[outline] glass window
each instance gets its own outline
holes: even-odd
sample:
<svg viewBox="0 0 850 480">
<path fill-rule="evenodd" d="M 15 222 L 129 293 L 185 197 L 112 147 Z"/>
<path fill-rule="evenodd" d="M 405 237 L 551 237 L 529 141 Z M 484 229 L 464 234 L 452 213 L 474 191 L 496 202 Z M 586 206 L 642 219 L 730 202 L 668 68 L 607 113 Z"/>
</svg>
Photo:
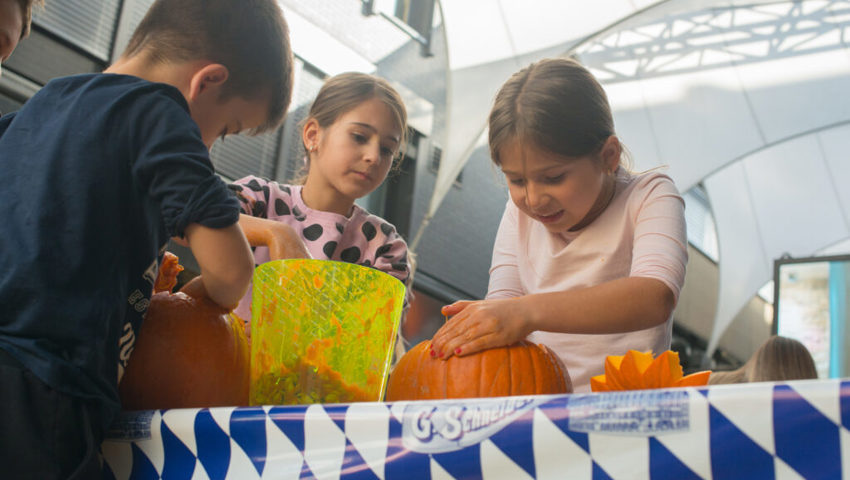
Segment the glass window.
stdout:
<svg viewBox="0 0 850 480">
<path fill-rule="evenodd" d="M 34 23 L 63 39 L 68 41 L 103 61 L 109 61 L 115 27 L 117 23 L 119 4 L 119 0 L 103 0 L 96 2 L 84 0 L 66 0 L 64 1 L 48 1 L 44 9 L 35 9 L 33 17 Z"/>
<path fill-rule="evenodd" d="M 716 227 L 708 198 L 703 185 L 698 185 L 682 195 L 685 202 L 685 212 L 688 240 L 694 246 L 715 262 L 719 261 Z"/>
</svg>

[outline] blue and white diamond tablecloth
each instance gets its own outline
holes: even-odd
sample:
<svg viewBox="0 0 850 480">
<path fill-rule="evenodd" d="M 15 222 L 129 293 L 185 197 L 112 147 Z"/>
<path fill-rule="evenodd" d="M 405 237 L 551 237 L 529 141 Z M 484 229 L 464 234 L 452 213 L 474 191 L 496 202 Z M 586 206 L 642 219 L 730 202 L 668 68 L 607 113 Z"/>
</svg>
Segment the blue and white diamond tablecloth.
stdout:
<svg viewBox="0 0 850 480">
<path fill-rule="evenodd" d="M 107 479 L 292 479 L 307 478 L 330 479 L 563 479 L 850 479 L 850 380 L 822 380 L 781 383 L 761 383 L 702 388 L 444 401 L 163 410 L 125 413 L 102 446 Z"/>
</svg>

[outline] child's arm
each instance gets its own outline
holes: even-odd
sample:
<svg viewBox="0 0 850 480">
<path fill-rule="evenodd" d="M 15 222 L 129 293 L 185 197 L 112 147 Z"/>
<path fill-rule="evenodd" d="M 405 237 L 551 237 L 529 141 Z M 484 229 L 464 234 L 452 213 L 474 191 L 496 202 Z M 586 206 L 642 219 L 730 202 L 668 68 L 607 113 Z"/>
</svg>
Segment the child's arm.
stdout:
<svg viewBox="0 0 850 480">
<path fill-rule="evenodd" d="M 312 258 L 302 238 L 289 225 L 279 222 L 251 216 L 244 214 L 240 214 L 239 225 L 244 232 L 251 246 L 268 246 L 270 259 L 301 258 Z"/>
<path fill-rule="evenodd" d="M 444 307 L 443 315 L 455 315 L 433 337 L 434 352 L 446 358 L 460 349 L 462 355 L 493 347 L 508 345 L 524 338 L 535 330 L 562 333 L 585 334 L 620 333 L 641 330 L 662 324 L 669 319 L 683 283 L 687 256 L 683 204 L 671 181 L 649 181 L 636 213 L 630 276 L 605 282 L 591 287 L 524 295 L 517 276 L 509 270 L 500 267 L 515 265 L 516 259 L 503 255 L 498 237 L 494 249 L 494 258 L 488 300 L 477 302 L 460 302 Z M 510 242 L 517 243 L 516 226 L 506 213 L 497 236 L 511 235 Z M 502 297 L 510 295 L 515 298 L 493 298 L 495 293 Z"/>
<path fill-rule="evenodd" d="M 209 298 L 224 308 L 233 309 L 247 290 L 254 269 L 253 256 L 245 236 L 239 226 L 235 224 L 224 228 L 211 228 L 198 224 L 190 224 L 185 231 L 185 238 L 201 270 L 200 275 L 202 284 L 194 287 L 202 286 Z"/>
<path fill-rule="evenodd" d="M 598 334 L 628 332 L 652 327 L 663 323 L 668 319 L 675 305 L 675 297 L 669 287 L 657 279 L 641 277 L 628 277 L 607 282 L 593 287 L 557 292 L 534 294 L 514 298 L 457 302 L 442 309 L 442 313 L 453 317 L 433 336 L 432 343 L 435 352 L 445 358 L 454 354 L 463 355 L 494 347 L 508 345 L 523 339 L 535 330 L 554 332 L 584 334 Z"/>
</svg>

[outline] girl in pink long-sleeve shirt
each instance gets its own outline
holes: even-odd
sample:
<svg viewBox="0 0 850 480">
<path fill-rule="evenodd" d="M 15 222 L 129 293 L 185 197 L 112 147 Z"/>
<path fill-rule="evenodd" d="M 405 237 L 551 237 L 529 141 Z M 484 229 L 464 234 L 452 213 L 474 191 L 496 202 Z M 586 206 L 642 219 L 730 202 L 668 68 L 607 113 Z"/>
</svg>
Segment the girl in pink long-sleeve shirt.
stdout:
<svg viewBox="0 0 850 480">
<path fill-rule="evenodd" d="M 582 66 L 572 59 L 550 59 L 537 62 L 511 76 L 498 93 L 489 120 L 489 140 L 492 158 L 507 178 L 510 196 L 495 241 L 487 299 L 480 301 L 460 301 L 442 308 L 444 314 L 453 316 L 432 338 L 432 355 L 445 358 L 510 344 L 525 338 L 551 347 L 564 361 L 576 392 L 589 391 L 589 377 L 603 373 L 605 356 L 623 354 L 630 349 L 659 353 L 670 348 L 673 310 L 684 282 L 687 248 L 683 202 L 670 177 L 659 173 L 632 174 L 621 165 L 622 147 L 614 131 L 611 110 L 601 84 Z"/>
<path fill-rule="evenodd" d="M 378 269 L 399 279 L 407 288 L 405 312 L 412 298 L 411 285 L 411 263 L 406 242 L 392 224 L 356 205 L 354 201 L 376 190 L 385 179 L 403 145 L 406 128 L 406 110 L 402 99 L 395 89 L 380 77 L 356 72 L 349 72 L 333 76 L 324 83 L 312 105 L 301 133 L 307 155 L 307 173 L 302 185 L 284 184 L 252 176 L 242 178 L 231 185 L 242 205 L 243 213 L 240 223 L 244 225 L 254 217 L 268 218 L 287 225 L 312 258 L 349 262 Z M 251 288 L 236 308 L 237 315 L 246 320 L 250 319 Z M 259 264 L 270 260 L 269 248 L 257 247 L 254 252 L 255 262 Z"/>
</svg>

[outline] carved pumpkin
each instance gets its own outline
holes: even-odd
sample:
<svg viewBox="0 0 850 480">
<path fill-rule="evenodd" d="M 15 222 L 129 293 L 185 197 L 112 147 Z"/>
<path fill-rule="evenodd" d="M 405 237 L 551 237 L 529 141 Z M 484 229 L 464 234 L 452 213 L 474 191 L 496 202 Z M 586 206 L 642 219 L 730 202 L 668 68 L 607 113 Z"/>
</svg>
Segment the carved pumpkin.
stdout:
<svg viewBox="0 0 850 480">
<path fill-rule="evenodd" d="M 545 394 L 572 393 L 572 385 L 568 373 L 559 358 L 545 346 L 523 341 L 507 347 L 494 348 L 462 357 L 453 356 L 446 360 L 430 357 L 431 341 L 422 341 L 403 356 L 390 374 L 386 395 L 386 401 L 486 397 Z"/>
<path fill-rule="evenodd" d="M 707 385 L 711 371 L 703 371 L 684 376 L 678 353 L 668 350 L 653 359 L 651 352 L 641 352 L 630 349 L 625 355 L 615 356 L 607 356 L 605 362 L 605 374 L 591 377 L 591 390 L 595 392 L 608 391 L 633 390 Z"/>
</svg>

